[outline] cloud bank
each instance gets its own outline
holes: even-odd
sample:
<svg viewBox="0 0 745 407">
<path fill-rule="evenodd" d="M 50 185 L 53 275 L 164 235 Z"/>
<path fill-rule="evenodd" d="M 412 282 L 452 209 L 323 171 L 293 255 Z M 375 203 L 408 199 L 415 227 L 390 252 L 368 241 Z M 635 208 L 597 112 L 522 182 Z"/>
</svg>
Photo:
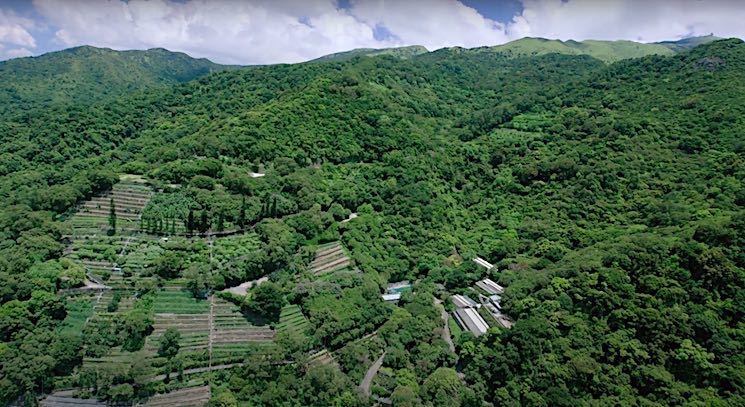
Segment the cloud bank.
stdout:
<svg viewBox="0 0 745 407">
<path fill-rule="evenodd" d="M 725 37 L 745 37 L 745 26 L 740 17 L 745 15 L 745 2 L 723 0 L 522 0 L 523 10 L 508 21 L 495 21 L 486 17 L 477 9 L 454 0 L 176 0 L 32 0 L 33 16 L 21 15 L 9 7 L 0 6 L 0 60 L 48 51 L 37 46 L 40 38 L 56 49 L 86 44 L 117 49 L 142 49 L 161 47 L 224 63 L 249 64 L 300 62 L 327 54 L 357 48 L 377 48 L 410 45 L 423 45 L 431 50 L 451 46 L 475 47 L 496 45 L 527 36 L 577 40 L 592 39 L 625 39 L 647 42 L 676 39 L 712 33 Z"/>
</svg>

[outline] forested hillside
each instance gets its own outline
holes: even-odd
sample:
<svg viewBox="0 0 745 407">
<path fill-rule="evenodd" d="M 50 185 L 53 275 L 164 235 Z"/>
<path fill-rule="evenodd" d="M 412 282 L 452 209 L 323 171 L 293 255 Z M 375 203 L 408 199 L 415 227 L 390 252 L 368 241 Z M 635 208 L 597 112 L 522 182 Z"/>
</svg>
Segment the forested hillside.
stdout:
<svg viewBox="0 0 745 407">
<path fill-rule="evenodd" d="M 118 51 L 88 46 L 82 46 L 36 57 L 22 58 L 0 62 L 0 115 L 17 114 L 29 109 L 44 108 L 61 104 L 77 105 L 110 100 L 134 91 L 186 82 L 206 74 L 231 68 L 213 63 L 205 59 L 194 59 L 185 54 L 172 52 L 162 49 L 153 49 L 145 51 Z"/>
<path fill-rule="evenodd" d="M 128 402 L 198 383 L 208 386 L 213 405 L 371 405 L 382 400 L 396 406 L 567 405 L 745 405 L 745 185 L 745 43 L 730 38 L 667 56 L 651 55 L 609 64 L 586 55 L 549 54 L 525 57 L 481 50 L 444 49 L 403 59 L 384 55 L 315 63 L 254 67 L 211 74 L 183 84 L 95 103 L 85 90 L 78 104 L 19 115 L 9 110 L 0 126 L 0 333 L 0 395 L 4 403 L 58 389 L 75 389 L 77 396 Z M 190 350 L 186 340 L 170 352 L 158 321 L 175 312 L 199 321 L 229 307 L 235 301 L 263 344 L 226 361 L 220 372 L 188 371 L 214 355 Z M 494 325 L 482 336 L 454 332 L 454 353 L 444 338 L 439 302 L 454 294 L 474 294 L 469 287 L 486 276 L 505 286 L 502 311 L 515 321 L 510 330 Z M 78 312 L 59 291 L 79 287 L 90 274 L 74 263 L 83 257 L 113 263 L 107 284 L 126 297 L 110 303 L 107 322 L 79 318 L 82 334 L 60 328 Z M 75 221 L 86 207 L 107 216 L 107 197 L 80 208 L 81 202 L 109 191 L 121 180 L 141 179 L 152 197 L 125 200 L 139 211 L 127 227 L 111 201 L 107 232 L 76 239 Z M 404 279 L 415 284 L 396 306 L 381 300 L 386 284 Z M 193 295 L 187 312 L 165 300 L 181 285 Z M 265 276 L 271 281 L 249 287 L 245 297 L 220 291 Z M 129 272 L 131 236 L 146 249 Z M 357 386 L 378 357 L 383 359 L 371 386 Z M 478 254 L 496 265 L 487 271 L 470 261 Z M 128 369 L 114 368 L 113 357 L 124 357 Z M 45 90 L 28 103 L 48 103 Z"/>
</svg>

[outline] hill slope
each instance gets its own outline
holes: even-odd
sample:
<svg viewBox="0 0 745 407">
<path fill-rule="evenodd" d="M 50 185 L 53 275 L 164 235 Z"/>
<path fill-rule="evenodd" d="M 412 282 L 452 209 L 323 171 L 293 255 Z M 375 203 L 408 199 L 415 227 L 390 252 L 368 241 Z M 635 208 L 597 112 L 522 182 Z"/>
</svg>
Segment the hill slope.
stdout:
<svg viewBox="0 0 745 407">
<path fill-rule="evenodd" d="M 650 55 L 672 55 L 675 51 L 661 44 L 647 44 L 628 41 L 610 41 L 586 40 L 581 42 L 571 41 L 550 40 L 541 38 L 524 38 L 501 45 L 476 49 L 482 52 L 494 52 L 503 54 L 513 57 L 520 57 L 542 55 L 550 53 L 556 53 L 568 55 L 587 55 L 606 62 L 613 62 L 624 59 L 635 58 Z"/>
<path fill-rule="evenodd" d="M 194 59 L 185 54 L 172 52 L 162 49 L 153 49 L 145 51 L 118 51 L 87 46 L 82 46 L 40 56 L 16 59 L 0 62 L 0 115 L 11 107 L 20 109 L 58 104 L 75 104 L 110 99 L 133 91 L 185 82 L 206 74 L 230 68 L 202 59 Z"/>
<path fill-rule="evenodd" d="M 361 56 L 373 56 L 388 55 L 402 59 L 407 59 L 429 52 L 425 47 L 417 45 L 411 46 L 379 49 L 365 48 L 358 49 L 325 55 L 309 62 L 326 62 L 335 61 L 337 62 L 344 61 Z"/>
<path fill-rule="evenodd" d="M 308 319 L 315 345 L 327 347 L 340 366 L 300 369 L 284 362 L 315 346 L 284 339 L 273 359 L 254 353 L 244 367 L 214 379 L 230 383 L 223 390 L 246 405 L 368 405 L 351 393 L 342 375 L 386 352 L 383 372 L 404 372 L 408 385 L 387 375 L 372 383 L 381 398 L 405 395 L 419 405 L 451 405 L 741 405 L 745 395 L 745 341 L 741 315 L 745 312 L 745 189 L 740 181 L 745 178 L 745 42 L 725 39 L 670 56 L 655 55 L 606 64 L 588 55 L 549 54 L 520 59 L 501 53 L 443 49 L 410 59 L 374 58 L 263 67 L 217 73 L 194 81 L 77 109 L 42 111 L 0 125 L 0 272 L 2 309 L 0 402 L 53 383 L 40 379 L 66 374 L 81 362 L 73 355 L 120 346 L 128 331 L 113 323 L 110 334 L 88 328 L 70 352 L 53 330 L 64 315 L 55 305 L 55 291 L 65 267 L 56 260 L 63 252 L 58 224 L 51 214 L 64 215 L 79 200 L 110 187 L 116 173 L 141 173 L 157 186 L 180 184 L 174 192 L 159 191 L 144 215 L 152 229 L 168 234 L 159 224 L 223 225 L 254 224 L 260 251 L 234 269 L 214 267 L 221 280 L 246 280 L 246 272 L 272 272 L 273 298 L 285 292 Z M 501 310 L 516 321 L 510 330 L 494 328 L 481 337 L 461 336 L 460 364 L 467 388 L 453 369 L 456 359 L 440 336 L 440 312 L 433 305 L 435 283 L 450 293 L 469 293 L 474 282 L 488 276 L 505 287 Z M 193 249 L 175 237 L 153 263 L 164 286 L 200 263 L 210 270 L 207 243 L 195 237 Z M 317 242 L 337 242 L 347 250 L 356 272 L 314 281 L 303 271 Z M 127 384 L 115 387 L 82 380 L 76 384 L 102 399 L 147 393 L 132 377 Z M 395 308 L 379 299 L 386 282 L 421 281 Z M 488 272 L 468 260 L 477 254 L 497 266 Z M 353 345 L 364 338 L 375 341 L 373 353 Z M 249 175 L 260 165 L 263 178 Z M 146 321 L 135 313 L 126 322 Z M 342 224 L 352 211 L 359 216 Z"/>
</svg>

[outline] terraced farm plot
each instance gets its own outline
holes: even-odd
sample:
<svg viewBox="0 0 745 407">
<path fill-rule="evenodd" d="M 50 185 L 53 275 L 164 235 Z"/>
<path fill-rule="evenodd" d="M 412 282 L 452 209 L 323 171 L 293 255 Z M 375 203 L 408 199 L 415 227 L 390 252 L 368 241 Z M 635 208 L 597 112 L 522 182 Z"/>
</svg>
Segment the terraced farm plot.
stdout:
<svg viewBox="0 0 745 407">
<path fill-rule="evenodd" d="M 288 305 L 281 310 L 279 323 L 276 327 L 277 332 L 292 332 L 307 336 L 311 328 L 310 323 L 303 313 L 298 305 Z"/>
<path fill-rule="evenodd" d="M 327 349 L 324 349 L 310 356 L 308 360 L 308 364 L 316 364 L 327 365 L 331 364 L 337 366 L 338 365 L 333 356 Z"/>
<path fill-rule="evenodd" d="M 192 294 L 186 290 L 174 289 L 163 289 L 156 293 L 154 304 L 154 312 L 157 314 L 199 314 L 207 315 L 211 306 L 207 300 L 197 299 L 193 298 Z"/>
<path fill-rule="evenodd" d="M 125 236 L 100 236 L 82 237 L 73 237 L 72 242 L 65 252 L 66 257 L 83 266 L 89 274 L 98 280 L 107 280 L 111 278 L 112 282 L 117 282 L 123 278 L 117 264 L 120 258 L 119 255 L 131 239 L 131 237 Z"/>
<path fill-rule="evenodd" d="M 93 315 L 94 309 L 94 305 L 96 300 L 97 294 L 87 294 L 89 295 L 69 297 L 66 305 L 68 311 L 67 315 L 58 328 L 58 332 L 62 334 L 67 334 L 80 335 L 87 319 Z"/>
<path fill-rule="evenodd" d="M 74 398 L 70 396 L 51 394 L 39 403 L 39 407 L 67 407 L 96 406 L 105 407 L 107 403 L 99 401 L 95 399 L 88 399 Z"/>
<path fill-rule="evenodd" d="M 251 322 L 250 317 L 243 314 L 237 305 L 214 297 L 212 344 L 212 365 L 237 362 L 241 362 L 249 352 L 257 347 L 273 346 L 272 342 L 275 332 L 267 325 L 258 326 Z"/>
<path fill-rule="evenodd" d="M 210 397 L 210 386 L 202 386 L 177 390 L 169 393 L 155 395 L 149 399 L 145 405 L 147 407 L 200 407 L 206 405 Z"/>
<path fill-rule="evenodd" d="M 319 276 L 346 269 L 351 265 L 351 260 L 347 255 L 343 247 L 340 242 L 334 242 L 320 247 L 316 252 L 316 256 L 309 266 L 314 275 Z"/>
<path fill-rule="evenodd" d="M 104 234 L 109 228 L 108 222 L 111 199 L 113 198 L 117 220 L 117 229 L 121 231 L 134 231 L 139 230 L 139 217 L 150 198 L 152 194 L 150 188 L 143 184 L 129 181 L 125 181 L 114 185 L 111 191 L 104 195 L 94 197 L 84 203 L 79 207 L 78 211 L 68 222 L 72 228 L 74 236 Z"/>
<path fill-rule="evenodd" d="M 138 236 L 130 241 L 123 255 L 118 260 L 118 265 L 122 270 L 125 275 L 136 275 L 144 273 L 147 269 L 151 267 L 158 258 L 164 251 L 160 239 L 149 237 Z"/>
<path fill-rule="evenodd" d="M 153 332 L 148 338 L 145 347 L 146 351 L 156 354 L 159 347 L 162 336 L 168 328 L 176 328 L 180 334 L 180 338 L 179 342 L 180 348 L 179 353 L 184 361 L 184 368 L 202 367 L 208 364 L 209 357 L 208 353 L 209 349 L 209 314 L 161 314 L 155 313 L 154 318 Z"/>
</svg>

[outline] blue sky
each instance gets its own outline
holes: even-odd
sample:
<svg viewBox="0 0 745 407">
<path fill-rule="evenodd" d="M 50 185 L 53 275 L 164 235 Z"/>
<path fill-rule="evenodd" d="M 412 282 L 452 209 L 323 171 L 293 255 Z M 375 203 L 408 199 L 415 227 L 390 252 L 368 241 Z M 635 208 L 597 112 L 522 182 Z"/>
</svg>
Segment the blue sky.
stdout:
<svg viewBox="0 0 745 407">
<path fill-rule="evenodd" d="M 383 0 L 0 0 L 0 60 L 35 55 L 80 45 L 90 45 L 119 49 L 144 49 L 160 47 L 223 63 L 248 64 L 299 62 L 327 54 L 357 48 L 379 48 L 421 44 L 431 50 L 453 46 L 472 47 L 497 45 L 527 36 L 566 40 L 573 39 L 632 40 L 646 42 L 669 40 L 712 33 L 724 37 L 745 37 L 745 1 L 718 0 Z"/>
</svg>

